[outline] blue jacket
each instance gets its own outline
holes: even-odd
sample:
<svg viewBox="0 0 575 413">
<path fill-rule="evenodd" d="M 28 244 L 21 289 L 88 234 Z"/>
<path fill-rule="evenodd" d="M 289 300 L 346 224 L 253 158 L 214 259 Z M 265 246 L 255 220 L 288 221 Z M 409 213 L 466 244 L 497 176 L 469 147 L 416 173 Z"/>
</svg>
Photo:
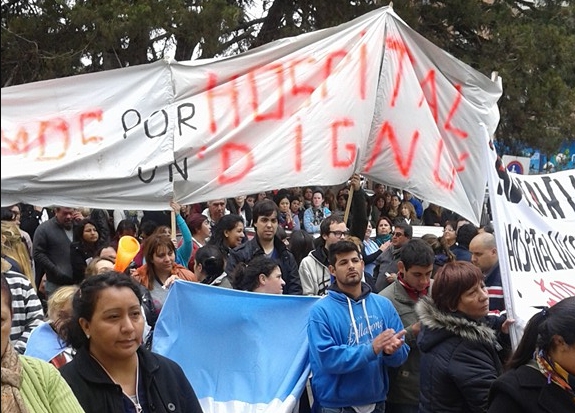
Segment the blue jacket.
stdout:
<svg viewBox="0 0 575 413">
<path fill-rule="evenodd" d="M 389 327 L 398 332 L 404 328 L 400 318 L 392 303 L 386 298 L 373 293 L 368 285 L 362 283 L 362 294 L 358 300 L 351 299 L 334 285 L 329 288 L 327 296 L 317 302 L 311 310 L 308 327 L 308 336 L 310 347 L 310 361 L 312 373 L 311 385 L 315 402 L 322 407 L 334 408 L 363 405 L 385 401 L 389 387 L 389 382 L 386 367 L 398 367 L 407 359 L 409 347 L 406 343 L 392 355 L 375 354 L 372 345 L 373 339 Z"/>
</svg>

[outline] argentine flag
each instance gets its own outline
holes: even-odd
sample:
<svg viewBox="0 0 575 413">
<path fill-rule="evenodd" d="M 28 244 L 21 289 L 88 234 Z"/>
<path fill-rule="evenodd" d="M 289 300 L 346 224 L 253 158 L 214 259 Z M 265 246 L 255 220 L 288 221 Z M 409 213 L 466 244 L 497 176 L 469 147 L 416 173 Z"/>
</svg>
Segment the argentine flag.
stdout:
<svg viewBox="0 0 575 413">
<path fill-rule="evenodd" d="M 319 297 L 274 295 L 241 291 L 177 280 L 171 287 L 155 328 L 152 350 L 177 362 L 183 369 L 194 389 L 205 413 L 263 413 L 287 413 L 293 411 L 303 390 L 310 372 L 308 353 L 307 326 L 309 311 Z"/>
</svg>

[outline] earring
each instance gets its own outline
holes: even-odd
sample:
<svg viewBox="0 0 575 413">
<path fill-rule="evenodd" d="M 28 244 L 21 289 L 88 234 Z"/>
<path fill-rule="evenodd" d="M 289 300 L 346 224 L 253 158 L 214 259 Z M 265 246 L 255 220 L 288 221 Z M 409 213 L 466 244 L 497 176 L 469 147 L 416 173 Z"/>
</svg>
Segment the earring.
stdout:
<svg viewBox="0 0 575 413">
<path fill-rule="evenodd" d="M 89 340 L 90 339 L 90 335 L 88 334 L 86 334 L 86 338 Z"/>
</svg>

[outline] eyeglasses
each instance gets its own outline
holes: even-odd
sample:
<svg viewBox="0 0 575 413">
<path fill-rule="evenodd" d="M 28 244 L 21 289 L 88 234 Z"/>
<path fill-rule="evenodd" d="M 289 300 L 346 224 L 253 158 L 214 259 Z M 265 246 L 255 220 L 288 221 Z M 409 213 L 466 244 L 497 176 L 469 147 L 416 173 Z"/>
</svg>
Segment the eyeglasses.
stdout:
<svg viewBox="0 0 575 413">
<path fill-rule="evenodd" d="M 349 235 L 349 231 L 330 231 L 331 234 L 335 235 L 335 237 L 340 238 L 343 236 L 345 236 Z"/>
<path fill-rule="evenodd" d="M 400 232 L 396 232 L 391 236 L 396 237 L 400 237 L 405 235 L 405 234 Z"/>
</svg>

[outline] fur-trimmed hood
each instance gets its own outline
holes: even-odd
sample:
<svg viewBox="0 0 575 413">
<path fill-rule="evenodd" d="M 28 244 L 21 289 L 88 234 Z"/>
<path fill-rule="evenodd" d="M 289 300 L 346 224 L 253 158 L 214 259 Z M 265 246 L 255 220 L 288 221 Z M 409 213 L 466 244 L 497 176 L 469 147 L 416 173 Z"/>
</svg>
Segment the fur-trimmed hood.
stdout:
<svg viewBox="0 0 575 413">
<path fill-rule="evenodd" d="M 423 336 L 418 338 L 418 345 L 420 349 L 424 351 L 429 349 L 448 338 L 453 336 L 483 344 L 493 345 L 496 341 L 496 334 L 494 330 L 485 324 L 470 319 L 460 312 L 450 313 L 446 313 L 437 309 L 431 297 L 427 296 L 420 299 L 417 303 L 415 309 L 419 319 L 428 331 Z"/>
</svg>

